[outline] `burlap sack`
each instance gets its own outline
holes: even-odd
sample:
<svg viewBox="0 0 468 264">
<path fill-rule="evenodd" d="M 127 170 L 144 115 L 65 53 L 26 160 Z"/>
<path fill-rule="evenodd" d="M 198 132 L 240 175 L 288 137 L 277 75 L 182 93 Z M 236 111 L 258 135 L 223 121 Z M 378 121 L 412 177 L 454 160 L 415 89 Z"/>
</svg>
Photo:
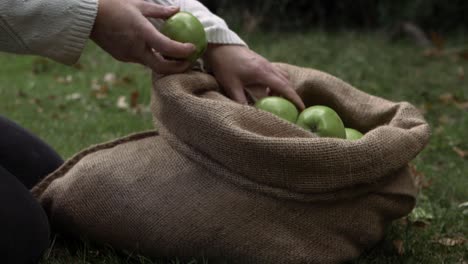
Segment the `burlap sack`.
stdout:
<svg viewBox="0 0 468 264">
<path fill-rule="evenodd" d="M 307 105 L 324 104 L 334 108 L 343 119 L 346 125 L 367 132 L 362 139 L 355 141 L 319 137 L 277 117 L 249 106 L 234 103 L 221 94 L 213 76 L 197 72 L 169 76 L 154 81 L 153 109 L 159 132 L 145 132 L 87 149 L 70 159 L 59 169 L 34 188 L 33 192 L 48 212 L 52 225 L 60 231 L 85 236 L 96 241 L 109 244 L 117 248 L 136 250 L 148 256 L 206 257 L 212 263 L 224 259 L 231 263 L 338 263 L 356 258 L 364 250 L 383 238 L 385 227 L 392 221 L 410 212 L 414 205 L 416 190 L 406 164 L 423 149 L 429 138 L 429 127 L 415 107 L 405 102 L 395 103 L 363 93 L 346 83 L 323 72 L 282 64 L 278 65 L 288 71 L 295 86 Z"/>
</svg>

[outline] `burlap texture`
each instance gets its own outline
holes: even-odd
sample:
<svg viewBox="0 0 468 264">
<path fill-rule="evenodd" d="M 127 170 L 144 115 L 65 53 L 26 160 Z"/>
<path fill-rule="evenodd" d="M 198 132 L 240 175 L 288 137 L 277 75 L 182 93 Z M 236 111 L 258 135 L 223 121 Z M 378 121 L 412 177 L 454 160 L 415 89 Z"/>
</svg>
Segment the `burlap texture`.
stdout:
<svg viewBox="0 0 468 264">
<path fill-rule="evenodd" d="M 220 93 L 218 85 L 212 76 L 198 72 L 169 76 L 155 80 L 152 107 L 159 132 L 146 132 L 92 147 L 77 154 L 33 189 L 33 193 L 46 209 L 53 226 L 63 232 L 86 236 L 93 240 L 124 249 L 135 249 L 148 256 L 175 256 L 182 257 L 203 256 L 214 262 L 221 259 L 234 263 L 339 263 L 356 258 L 364 250 L 383 238 L 385 227 L 392 221 L 410 212 L 414 205 L 416 190 L 407 165 L 423 148 L 429 139 L 429 127 L 417 109 L 405 102 L 395 103 L 365 93 L 334 77 L 319 71 L 283 64 L 277 64 L 289 72 L 292 81 L 307 105 L 324 104 L 334 108 L 342 118 L 346 125 L 367 133 L 362 139 L 355 141 L 319 137 L 273 115 L 250 106 L 234 103 Z"/>
</svg>

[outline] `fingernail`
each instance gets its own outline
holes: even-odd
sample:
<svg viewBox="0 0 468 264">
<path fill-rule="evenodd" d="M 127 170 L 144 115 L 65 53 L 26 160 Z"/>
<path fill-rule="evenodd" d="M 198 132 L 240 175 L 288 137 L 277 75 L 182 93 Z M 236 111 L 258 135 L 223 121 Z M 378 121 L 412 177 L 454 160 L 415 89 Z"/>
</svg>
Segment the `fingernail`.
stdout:
<svg viewBox="0 0 468 264">
<path fill-rule="evenodd" d="M 170 5 L 169 10 L 174 11 L 178 9 L 180 7 L 175 6 L 171 6 Z"/>
<path fill-rule="evenodd" d="M 191 50 L 193 53 L 196 49 L 195 45 L 194 45 L 190 43 L 186 43 L 186 45 L 188 48 L 189 46 Z"/>
</svg>

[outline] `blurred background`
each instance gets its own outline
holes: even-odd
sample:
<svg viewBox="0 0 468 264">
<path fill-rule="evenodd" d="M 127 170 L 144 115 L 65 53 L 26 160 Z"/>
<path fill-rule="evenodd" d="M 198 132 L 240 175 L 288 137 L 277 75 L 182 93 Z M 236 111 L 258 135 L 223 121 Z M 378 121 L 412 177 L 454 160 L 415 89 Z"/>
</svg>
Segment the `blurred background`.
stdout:
<svg viewBox="0 0 468 264">
<path fill-rule="evenodd" d="M 333 30 L 352 28 L 367 29 L 385 29 L 396 30 L 403 23 L 412 23 L 427 31 L 435 31 L 452 32 L 468 28 L 468 0 L 454 0 L 450 1 L 440 0 L 413 0 L 409 1 L 401 0 L 390 1 L 386 0 L 284 0 L 267 1 L 253 0 L 239 0 L 235 1 L 225 0 L 202 0 L 202 2 L 214 12 L 228 18 L 230 23 L 240 25 L 249 30 L 256 28 L 282 30 L 305 30 L 311 27 Z"/>
</svg>

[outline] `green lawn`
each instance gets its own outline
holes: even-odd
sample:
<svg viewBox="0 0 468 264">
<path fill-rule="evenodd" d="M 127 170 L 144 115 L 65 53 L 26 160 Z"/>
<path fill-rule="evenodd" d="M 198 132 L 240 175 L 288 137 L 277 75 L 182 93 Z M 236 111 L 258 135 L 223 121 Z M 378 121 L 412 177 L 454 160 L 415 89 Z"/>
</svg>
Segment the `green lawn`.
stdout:
<svg viewBox="0 0 468 264">
<path fill-rule="evenodd" d="M 468 207 L 460 208 L 460 204 L 468 201 L 468 152 L 463 159 L 462 151 L 468 151 L 468 106 L 468 60 L 452 55 L 436 57 L 424 57 L 421 49 L 406 41 L 391 43 L 382 35 L 375 33 L 334 33 L 313 32 L 305 34 L 258 34 L 254 36 L 245 36 L 251 48 L 273 61 L 278 61 L 315 68 L 331 73 L 365 91 L 395 101 L 409 101 L 423 110 L 433 132 L 429 146 L 413 161 L 416 170 L 427 179 L 428 187 L 423 189 L 418 204 L 419 215 L 414 213 L 412 221 L 400 221 L 389 228 L 387 239 L 354 263 L 468 263 L 468 242 L 463 243 L 468 233 Z M 0 113 L 16 121 L 36 133 L 66 158 L 85 147 L 132 133 L 152 128 L 152 117 L 146 108 L 151 90 L 150 73 L 141 66 L 119 63 L 93 45 L 89 45 L 81 58 L 79 67 L 68 67 L 46 60 L 34 57 L 0 54 Z M 117 252 L 109 247 L 95 246 L 88 242 L 70 241 L 57 236 L 50 251 L 45 256 L 42 263 L 154 263 L 143 257 L 128 253 Z M 125 96 L 130 105 L 132 92 L 140 105 L 140 110 L 117 108 L 118 97 Z M 468 36 L 459 35 L 446 39 L 447 47 L 462 47 L 468 43 Z M 178 260 L 162 260 L 156 263 L 186 263 Z M 93 87 L 101 90 L 101 97 L 96 97 Z"/>
</svg>

